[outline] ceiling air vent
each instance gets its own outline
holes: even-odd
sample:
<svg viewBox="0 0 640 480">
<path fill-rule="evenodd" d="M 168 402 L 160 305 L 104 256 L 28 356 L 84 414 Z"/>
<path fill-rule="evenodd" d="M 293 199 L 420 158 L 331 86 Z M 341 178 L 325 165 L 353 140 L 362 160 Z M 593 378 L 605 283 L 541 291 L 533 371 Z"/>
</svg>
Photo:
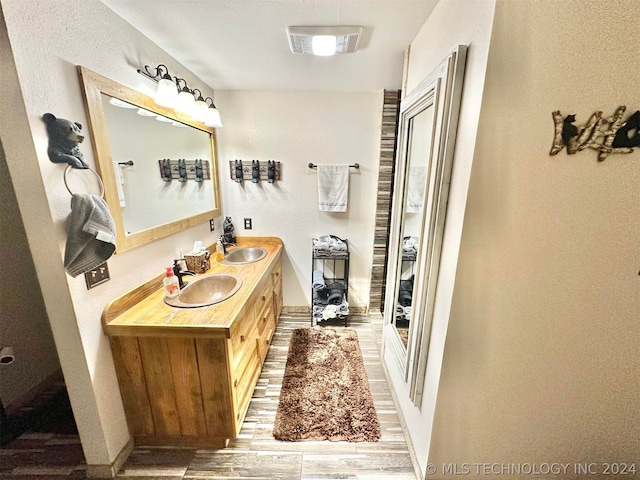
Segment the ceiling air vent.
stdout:
<svg viewBox="0 0 640 480">
<path fill-rule="evenodd" d="M 313 37 L 322 36 L 331 36 L 335 37 L 335 53 L 354 53 L 358 47 L 363 28 L 360 26 L 291 26 L 286 28 L 291 51 L 296 54 L 314 54 L 312 47 Z"/>
</svg>

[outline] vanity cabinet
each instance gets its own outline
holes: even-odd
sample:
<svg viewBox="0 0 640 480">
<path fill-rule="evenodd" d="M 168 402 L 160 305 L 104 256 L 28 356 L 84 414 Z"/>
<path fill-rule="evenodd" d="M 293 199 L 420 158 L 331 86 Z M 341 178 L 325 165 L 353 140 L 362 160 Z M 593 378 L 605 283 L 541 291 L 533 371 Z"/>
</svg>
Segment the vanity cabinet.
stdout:
<svg viewBox="0 0 640 480">
<path fill-rule="evenodd" d="M 220 304 L 200 309 L 176 309 L 163 305 L 158 306 L 163 316 L 146 329 L 139 324 L 150 314 L 141 303 L 126 309 L 126 321 L 121 314 L 104 324 L 109 337 L 129 429 L 137 444 L 223 447 L 239 433 L 282 309 L 282 272 L 280 248 L 275 253 L 269 248 L 268 265 L 259 269 L 257 263 L 235 268 L 235 273 L 243 278 L 243 287 L 234 297 Z M 231 319 L 224 319 L 225 312 L 234 312 Z M 131 323 L 129 329 L 124 328 L 123 322 Z M 231 268 L 217 265 L 220 269 Z"/>
</svg>

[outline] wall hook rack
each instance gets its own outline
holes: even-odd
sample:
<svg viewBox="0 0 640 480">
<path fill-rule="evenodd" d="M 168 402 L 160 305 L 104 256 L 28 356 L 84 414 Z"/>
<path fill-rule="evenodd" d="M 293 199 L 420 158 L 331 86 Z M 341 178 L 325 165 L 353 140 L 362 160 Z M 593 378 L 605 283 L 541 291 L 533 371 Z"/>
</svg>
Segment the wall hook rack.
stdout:
<svg viewBox="0 0 640 480">
<path fill-rule="evenodd" d="M 160 159 L 158 163 L 161 179 L 166 182 L 170 182 L 177 179 L 181 182 L 185 182 L 189 180 L 193 180 L 199 183 L 203 181 L 211 178 L 209 161 L 198 159 L 191 160 L 185 159 Z"/>
<path fill-rule="evenodd" d="M 265 179 L 269 184 L 281 180 L 281 162 L 270 160 L 261 162 L 255 159 L 250 162 L 237 159 L 229 161 L 230 176 L 231 180 L 240 183 L 246 180 L 251 180 L 252 183 L 257 183 Z"/>
</svg>

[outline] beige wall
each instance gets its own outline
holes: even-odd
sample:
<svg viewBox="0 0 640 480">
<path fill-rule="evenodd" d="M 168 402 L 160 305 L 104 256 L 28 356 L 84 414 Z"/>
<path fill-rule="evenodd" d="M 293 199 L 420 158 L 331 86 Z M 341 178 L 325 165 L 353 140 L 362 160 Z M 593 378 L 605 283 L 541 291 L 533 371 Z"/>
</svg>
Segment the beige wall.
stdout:
<svg viewBox="0 0 640 480">
<path fill-rule="evenodd" d="M 640 449 L 640 382 L 640 284 L 638 274 L 640 262 L 640 149 L 629 155 L 611 155 L 601 164 L 591 149 L 569 157 L 564 151 L 553 157 L 548 154 L 553 136 L 552 110 L 577 114 L 579 126 L 597 109 L 611 115 L 619 105 L 627 105 L 631 112 L 639 109 L 640 47 L 638 32 L 640 4 L 634 0 L 603 2 L 596 0 L 520 1 L 498 0 L 497 5 L 456 279 L 428 461 L 440 469 L 443 463 L 485 462 L 512 463 L 570 462 L 569 478 L 573 478 L 573 462 L 637 462 Z M 473 465 L 467 478 L 482 478 Z"/>
<path fill-rule="evenodd" d="M 309 306 L 311 278 L 311 240 L 314 236 L 333 234 L 350 241 L 349 304 L 354 307 L 366 307 L 368 303 L 372 261 L 383 92 L 245 91 L 221 91 L 216 94 L 216 105 L 224 115 L 225 127 L 218 130 L 222 196 L 224 200 L 224 214 L 232 217 L 240 235 L 276 235 L 283 239 L 286 250 L 283 262 L 283 299 L 286 306 Z M 344 212 L 320 212 L 318 208 L 317 170 L 308 168 L 308 162 L 316 163 L 361 164 L 359 169 L 350 169 L 348 210 Z M 244 182 L 242 186 L 230 180 L 228 161 L 237 158 L 246 161 L 257 159 L 265 163 L 269 159 L 281 161 L 282 180 L 273 184 Z M 242 220 L 245 216 L 253 218 L 253 229 L 245 232 Z"/>
</svg>

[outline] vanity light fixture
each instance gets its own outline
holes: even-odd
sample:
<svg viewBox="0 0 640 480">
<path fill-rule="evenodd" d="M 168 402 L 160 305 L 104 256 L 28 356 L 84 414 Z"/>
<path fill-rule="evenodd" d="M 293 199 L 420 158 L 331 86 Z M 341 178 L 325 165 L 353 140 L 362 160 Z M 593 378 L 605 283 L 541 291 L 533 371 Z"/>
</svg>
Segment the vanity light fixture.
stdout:
<svg viewBox="0 0 640 480">
<path fill-rule="evenodd" d="M 211 97 L 208 97 L 204 100 L 211 100 L 211 105 L 208 105 L 208 109 L 206 119 L 205 117 L 204 123 L 206 126 L 215 127 L 223 127 L 221 120 L 220 114 L 215 105 Z"/>
<path fill-rule="evenodd" d="M 191 116 L 196 120 L 203 122 L 207 119 L 209 106 L 203 97 L 201 91 L 197 89 L 193 89 L 194 97 L 196 92 L 198 92 L 195 101 Z"/>
<path fill-rule="evenodd" d="M 149 66 L 145 66 L 144 70 L 137 69 L 138 73 L 149 78 L 158 83 L 156 94 L 154 100 L 156 104 L 171 108 L 176 104 L 178 92 L 176 85 L 166 66 L 160 63 L 155 69 L 155 73 L 149 70 Z"/>
<path fill-rule="evenodd" d="M 193 94 L 191 90 L 189 89 L 185 80 L 180 78 L 176 78 L 176 82 L 178 86 L 179 90 L 177 101 L 175 105 L 175 110 L 179 112 L 187 115 L 192 116 L 195 105 L 195 99 Z M 185 86 L 180 87 L 181 82 L 183 82 Z"/>
<path fill-rule="evenodd" d="M 155 103 L 162 106 L 174 109 L 179 112 L 190 117 L 197 122 L 201 122 L 210 127 L 222 127 L 222 124 L 219 113 L 210 97 L 204 98 L 199 88 L 190 89 L 185 79 L 171 76 L 166 66 L 162 64 L 155 67 L 155 72 L 147 64 L 143 69 L 137 69 L 138 73 L 158 83 L 155 99 Z M 211 100 L 211 105 L 207 104 L 207 100 Z"/>
<path fill-rule="evenodd" d="M 290 26 L 286 29 L 291 51 L 296 54 L 309 54 L 319 56 L 329 56 L 339 53 L 353 53 L 357 51 L 363 27 L 359 26 Z"/>
</svg>

